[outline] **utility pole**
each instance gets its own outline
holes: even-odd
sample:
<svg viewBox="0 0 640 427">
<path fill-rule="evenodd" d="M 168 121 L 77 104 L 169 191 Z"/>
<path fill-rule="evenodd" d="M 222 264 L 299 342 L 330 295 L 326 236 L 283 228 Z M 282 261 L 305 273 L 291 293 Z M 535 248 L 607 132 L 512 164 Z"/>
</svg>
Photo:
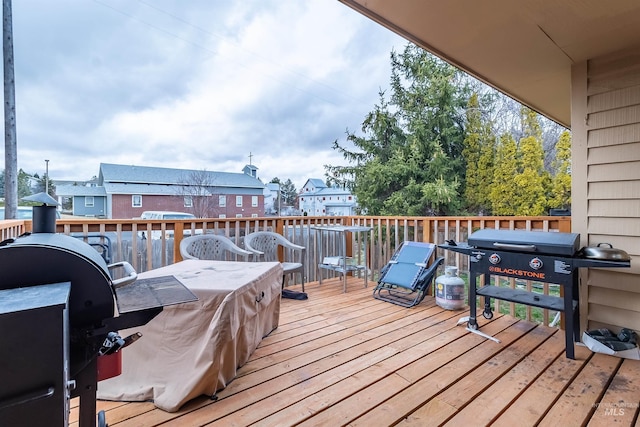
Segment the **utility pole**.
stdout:
<svg viewBox="0 0 640 427">
<path fill-rule="evenodd" d="M 18 182 L 17 181 L 18 174 L 17 167 L 17 146 L 15 108 L 15 85 L 12 28 L 12 13 L 11 0 L 3 0 L 3 36 L 4 80 L 4 109 L 5 149 L 5 219 L 15 219 L 17 212 Z"/>
<path fill-rule="evenodd" d="M 46 164 L 45 181 L 45 192 L 48 196 L 49 192 L 49 183 L 48 168 L 49 160 L 45 159 Z"/>
</svg>

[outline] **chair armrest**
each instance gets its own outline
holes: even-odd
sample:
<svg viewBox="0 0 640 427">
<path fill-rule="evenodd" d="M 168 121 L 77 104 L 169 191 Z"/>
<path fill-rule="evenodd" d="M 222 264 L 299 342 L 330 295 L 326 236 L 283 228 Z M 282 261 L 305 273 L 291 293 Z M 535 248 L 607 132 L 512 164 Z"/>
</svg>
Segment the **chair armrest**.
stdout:
<svg viewBox="0 0 640 427">
<path fill-rule="evenodd" d="M 303 251 L 306 250 L 306 247 L 302 246 L 289 242 L 284 242 L 281 244 L 285 247 L 289 249 L 295 250 L 299 250 Z"/>
<path fill-rule="evenodd" d="M 421 282 L 425 280 L 432 280 L 435 272 L 439 265 L 444 262 L 445 257 L 438 257 L 427 269 L 423 271 L 419 279 L 417 279 Z"/>
</svg>

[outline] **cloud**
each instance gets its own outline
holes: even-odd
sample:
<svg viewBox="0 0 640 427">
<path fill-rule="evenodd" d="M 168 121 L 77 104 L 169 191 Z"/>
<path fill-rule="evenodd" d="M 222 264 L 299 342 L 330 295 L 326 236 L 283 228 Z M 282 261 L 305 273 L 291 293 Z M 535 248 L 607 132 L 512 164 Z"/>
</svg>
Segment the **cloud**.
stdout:
<svg viewBox="0 0 640 427">
<path fill-rule="evenodd" d="M 357 131 L 365 116 L 377 103 L 379 89 L 389 85 L 389 53 L 404 46 L 405 41 L 340 3 L 323 0 L 254 0 L 241 2 L 96 0 L 92 2 L 34 0 L 14 3 L 14 30 L 18 145 L 19 167 L 31 173 L 41 173 L 48 158 L 51 180 L 81 180 L 97 174 L 100 162 L 239 172 L 251 156 L 261 179 L 266 182 L 275 177 L 292 180 L 298 189 L 309 178 L 324 178 L 324 164 L 345 164 L 330 146 L 335 139 L 344 141 L 345 130 Z"/>
</svg>

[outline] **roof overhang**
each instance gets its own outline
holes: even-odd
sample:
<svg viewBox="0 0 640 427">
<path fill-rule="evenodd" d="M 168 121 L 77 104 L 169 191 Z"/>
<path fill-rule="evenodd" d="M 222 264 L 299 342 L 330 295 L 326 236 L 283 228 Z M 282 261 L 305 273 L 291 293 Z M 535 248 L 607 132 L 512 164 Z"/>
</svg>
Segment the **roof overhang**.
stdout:
<svg viewBox="0 0 640 427">
<path fill-rule="evenodd" d="M 502 0 L 403 0 L 399 1 L 379 0 L 338 0 L 425 49 L 555 121 L 567 127 L 571 126 L 571 66 L 576 63 L 640 45 L 640 3 L 636 0 L 536 0 L 524 1 Z"/>
</svg>

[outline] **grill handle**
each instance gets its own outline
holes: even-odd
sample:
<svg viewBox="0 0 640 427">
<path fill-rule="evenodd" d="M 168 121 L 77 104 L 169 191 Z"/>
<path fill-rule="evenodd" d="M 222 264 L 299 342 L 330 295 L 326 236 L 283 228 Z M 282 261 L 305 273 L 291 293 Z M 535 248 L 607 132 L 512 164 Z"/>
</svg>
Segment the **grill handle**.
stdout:
<svg viewBox="0 0 640 427">
<path fill-rule="evenodd" d="M 124 268 L 126 275 L 125 277 L 118 279 L 112 280 L 112 286 L 115 288 L 130 284 L 136 281 L 137 277 L 137 273 L 133 267 L 129 263 L 125 261 L 118 262 L 108 265 L 109 270 L 119 267 Z"/>
<path fill-rule="evenodd" d="M 513 244 L 505 243 L 495 242 L 494 241 L 493 246 L 500 249 L 510 250 L 525 251 L 531 252 L 536 251 L 537 247 L 534 245 L 529 245 Z"/>
</svg>

